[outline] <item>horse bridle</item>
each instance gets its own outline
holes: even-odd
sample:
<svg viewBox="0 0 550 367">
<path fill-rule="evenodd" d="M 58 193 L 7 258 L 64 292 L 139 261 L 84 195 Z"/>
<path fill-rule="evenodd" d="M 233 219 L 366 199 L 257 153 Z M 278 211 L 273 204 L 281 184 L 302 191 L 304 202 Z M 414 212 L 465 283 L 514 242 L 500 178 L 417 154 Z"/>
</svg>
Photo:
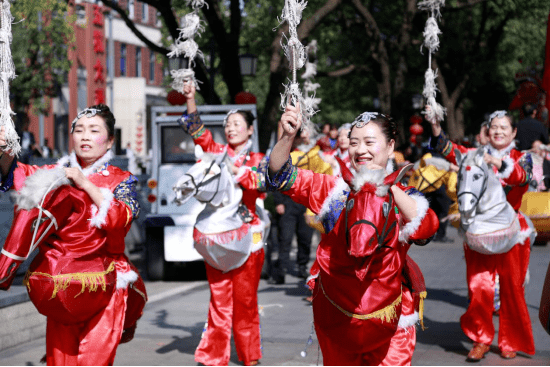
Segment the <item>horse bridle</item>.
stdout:
<svg viewBox="0 0 550 367">
<path fill-rule="evenodd" d="M 468 191 L 461 192 L 461 193 L 457 195 L 457 202 L 458 202 L 461 196 L 465 194 L 470 194 L 474 197 L 476 201 L 474 206 L 477 206 L 481 197 L 482 197 L 485 192 L 487 188 L 488 176 L 488 172 L 484 172 L 484 179 L 482 189 L 478 197 L 475 193 Z M 459 170 L 459 174 L 462 169 L 462 165 L 461 165 Z M 460 173 L 459 178 L 459 182 L 462 175 Z"/>
<path fill-rule="evenodd" d="M 420 188 L 422 185 L 422 183 L 427 182 L 428 184 L 428 186 L 423 190 L 420 191 L 424 192 L 427 188 L 431 187 L 435 190 L 437 190 L 437 188 L 435 186 L 436 183 L 441 180 L 445 177 L 451 173 L 447 171 L 446 173 L 442 175 L 433 182 L 433 183 L 429 181 L 429 180 L 425 178 L 421 170 L 419 170 L 419 173 L 422 179 L 419 185 Z"/>
<path fill-rule="evenodd" d="M 189 177 L 193 185 L 194 192 L 193 196 L 195 196 L 199 191 L 201 187 L 206 185 L 221 175 L 221 170 L 220 173 L 216 174 L 205 180 L 206 174 L 198 184 L 195 181 L 194 177 L 188 173 L 183 174 Z M 202 203 L 207 204 L 211 202 L 215 198 L 219 191 L 220 185 L 220 180 L 219 180 L 215 191 L 211 198 L 207 200 L 201 200 L 197 198 L 195 199 Z M 212 161 L 206 172 L 210 172 L 211 169 L 215 163 L 215 160 Z M 227 151 L 226 151 L 221 161 L 225 160 L 227 155 Z M 246 163 L 246 158 L 243 164 Z"/>
</svg>

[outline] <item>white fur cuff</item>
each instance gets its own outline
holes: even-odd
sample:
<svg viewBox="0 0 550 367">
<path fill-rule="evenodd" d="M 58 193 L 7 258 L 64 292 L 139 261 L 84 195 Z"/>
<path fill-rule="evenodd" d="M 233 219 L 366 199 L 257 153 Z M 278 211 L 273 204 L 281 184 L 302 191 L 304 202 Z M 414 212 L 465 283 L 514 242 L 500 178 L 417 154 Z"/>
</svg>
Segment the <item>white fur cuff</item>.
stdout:
<svg viewBox="0 0 550 367">
<path fill-rule="evenodd" d="M 96 205 L 92 205 L 92 217 L 90 221 L 90 225 L 95 227 L 100 228 L 106 223 L 106 218 L 110 207 L 114 199 L 114 195 L 109 189 L 105 188 L 99 188 L 103 196 L 103 200 L 100 206 L 99 212 Z"/>
<path fill-rule="evenodd" d="M 127 272 L 121 272 L 117 271 L 117 283 L 116 288 L 119 289 L 124 289 L 128 287 L 128 285 L 133 283 L 138 280 L 138 275 L 135 271 L 131 270 Z"/>
<path fill-rule="evenodd" d="M 401 229 L 399 235 L 399 242 L 407 242 L 410 236 L 416 232 L 420 226 L 429 208 L 429 204 L 426 198 L 422 194 L 418 193 L 415 193 L 408 196 L 416 201 L 417 208 L 416 209 L 416 216 Z"/>
<path fill-rule="evenodd" d="M 401 314 L 398 324 L 398 328 L 406 328 L 412 326 L 414 326 L 418 321 L 419 323 L 419 316 L 418 312 L 415 311 L 414 313 L 409 315 L 405 315 Z"/>
<path fill-rule="evenodd" d="M 510 176 L 514 170 L 514 164 L 515 164 L 514 160 L 508 157 L 502 160 L 505 165 L 504 171 L 500 172 L 500 171 L 497 173 L 497 177 L 501 179 L 506 179 L 510 177 Z"/>
</svg>

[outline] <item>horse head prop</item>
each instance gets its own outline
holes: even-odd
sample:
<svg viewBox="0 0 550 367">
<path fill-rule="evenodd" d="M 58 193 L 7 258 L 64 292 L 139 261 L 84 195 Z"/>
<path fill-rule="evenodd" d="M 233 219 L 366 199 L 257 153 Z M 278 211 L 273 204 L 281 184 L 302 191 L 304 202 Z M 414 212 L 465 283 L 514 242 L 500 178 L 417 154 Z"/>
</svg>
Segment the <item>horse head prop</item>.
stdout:
<svg viewBox="0 0 550 367">
<path fill-rule="evenodd" d="M 28 289 L 30 299 L 40 313 L 64 323 L 79 323 L 88 320 L 107 306 L 117 284 L 117 276 L 114 259 L 104 255 L 107 244 L 104 231 L 92 224 L 93 218 L 90 209 L 93 203 L 87 193 L 70 185 L 63 168 L 56 167 L 52 169 L 39 169 L 25 180 L 25 186 L 12 194 L 15 204 L 13 222 L 0 255 L 0 289 L 7 290 L 12 284 L 17 268 L 39 247 L 39 252 L 34 258 L 25 277 L 24 282 Z M 146 299 L 145 287 L 135 268 L 130 265 L 137 277 L 130 288 L 135 289 L 142 294 L 137 297 L 130 292 L 128 297 L 138 301 L 128 302 L 127 317 L 124 329 L 134 327 L 142 312 Z M 85 241 L 75 239 L 75 228 L 80 228 L 80 233 L 86 232 Z M 75 254 L 75 249 L 79 250 L 80 254 Z"/>
<path fill-rule="evenodd" d="M 484 160 L 485 151 L 482 147 L 468 152 L 464 157 L 457 149 L 455 153 L 459 167 L 457 190 L 458 204 L 461 217 L 461 232 L 465 237 L 465 241 L 472 250 L 485 254 L 503 253 L 510 250 L 524 234 L 520 232 L 520 227 L 517 214 L 507 200 L 502 184 L 492 168 L 487 165 Z"/>
<path fill-rule="evenodd" d="M 233 190 L 228 189 L 234 184 L 228 168 L 228 163 L 226 159 L 226 154 L 217 154 L 203 153 L 201 146 L 196 146 L 195 151 L 195 155 L 198 161 L 181 177 L 173 188 L 176 194 L 175 202 L 179 205 L 185 204 L 192 196 L 201 203 L 209 204 L 216 207 L 226 205 L 230 200 L 229 195 Z"/>
<path fill-rule="evenodd" d="M 464 157 L 458 150 L 455 150 L 456 159 L 459 166 L 457 189 L 457 194 L 459 209 L 461 216 L 461 223 L 463 227 L 471 225 L 475 218 L 479 203 L 488 188 L 489 182 L 493 183 L 492 187 L 503 192 L 500 184 L 483 159 L 485 152 L 482 147 L 476 150 L 468 152 Z"/>
</svg>

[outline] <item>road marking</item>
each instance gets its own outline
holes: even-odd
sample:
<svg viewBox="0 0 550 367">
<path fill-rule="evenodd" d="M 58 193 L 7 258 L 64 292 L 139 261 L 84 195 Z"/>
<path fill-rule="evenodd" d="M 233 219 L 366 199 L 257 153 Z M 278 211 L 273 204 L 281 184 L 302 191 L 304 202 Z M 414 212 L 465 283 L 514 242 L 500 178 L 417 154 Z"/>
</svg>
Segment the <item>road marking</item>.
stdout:
<svg viewBox="0 0 550 367">
<path fill-rule="evenodd" d="M 264 316 L 265 316 L 264 310 L 265 308 L 276 307 L 283 308 L 283 305 L 281 304 L 269 304 L 267 305 L 259 305 L 259 315 Z"/>
<path fill-rule="evenodd" d="M 148 298 L 148 304 L 151 303 L 159 301 L 164 299 L 178 294 L 183 293 L 194 288 L 199 287 L 205 283 L 201 282 L 199 283 L 189 284 L 174 288 L 168 290 L 154 295 Z"/>
</svg>

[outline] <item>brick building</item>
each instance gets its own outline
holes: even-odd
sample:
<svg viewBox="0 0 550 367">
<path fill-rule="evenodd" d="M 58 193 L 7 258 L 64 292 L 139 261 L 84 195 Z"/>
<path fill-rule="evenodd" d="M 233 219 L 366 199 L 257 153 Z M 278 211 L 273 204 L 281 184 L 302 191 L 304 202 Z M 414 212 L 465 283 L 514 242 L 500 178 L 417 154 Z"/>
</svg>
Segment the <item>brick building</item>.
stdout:
<svg viewBox="0 0 550 367">
<path fill-rule="evenodd" d="M 71 3 L 70 8 L 78 17 L 74 26 L 76 39 L 76 49 L 69 52 L 69 58 L 74 62 L 59 96 L 53 99 L 50 116 L 30 116 L 30 129 L 34 134 L 37 141 L 47 139 L 50 147 L 60 152 L 69 152 L 72 148 L 69 136 L 70 123 L 83 108 L 99 103 L 105 103 L 112 109 L 116 119 L 117 141 L 119 147 L 124 148 L 128 145 L 139 155 L 145 155 L 150 147 L 148 111 L 151 106 L 167 104 L 165 90 L 162 86 L 165 71 L 162 64 L 163 55 L 159 55 L 151 51 L 142 41 L 138 39 L 116 12 L 109 14 L 109 10 L 99 1 L 76 0 Z M 147 38 L 160 45 L 161 39 L 160 22 L 157 18 L 156 9 L 138 1 L 130 0 L 118 0 L 119 5 L 127 10 L 130 18 Z M 113 79 L 111 82 L 108 59 L 113 59 Z M 114 58 L 110 55 L 109 42 L 112 38 L 114 46 Z"/>
</svg>

